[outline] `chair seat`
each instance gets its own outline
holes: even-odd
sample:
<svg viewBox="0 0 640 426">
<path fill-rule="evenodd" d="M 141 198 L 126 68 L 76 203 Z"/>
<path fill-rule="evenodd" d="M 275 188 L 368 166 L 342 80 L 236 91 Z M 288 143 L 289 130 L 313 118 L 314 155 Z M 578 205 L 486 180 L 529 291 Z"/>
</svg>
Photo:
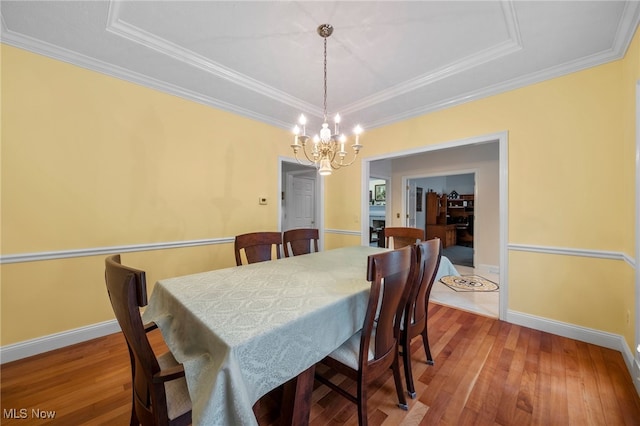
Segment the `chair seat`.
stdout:
<svg viewBox="0 0 640 426">
<path fill-rule="evenodd" d="M 171 421 L 192 410 L 192 405 L 188 390 L 188 389 L 185 377 L 179 379 L 170 381 L 164 384 L 167 397 L 167 406 L 168 416 Z M 172 354 L 170 352 L 166 352 L 158 357 L 158 363 L 162 369 L 165 369 L 179 365 Z"/>
<path fill-rule="evenodd" d="M 358 370 L 361 335 L 362 330 L 360 330 L 334 351 L 327 356 L 355 370 Z M 372 360 L 374 357 L 374 350 L 375 338 L 372 337 L 369 347 L 368 360 Z M 375 337 L 375 330 L 371 335 Z"/>
</svg>

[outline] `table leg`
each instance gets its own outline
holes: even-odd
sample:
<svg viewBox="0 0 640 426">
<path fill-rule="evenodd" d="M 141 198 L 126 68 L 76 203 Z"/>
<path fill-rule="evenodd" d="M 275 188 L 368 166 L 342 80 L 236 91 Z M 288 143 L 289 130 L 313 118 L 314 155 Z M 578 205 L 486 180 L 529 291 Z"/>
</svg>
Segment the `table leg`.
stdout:
<svg viewBox="0 0 640 426">
<path fill-rule="evenodd" d="M 310 412 L 314 380 L 315 366 L 313 366 L 301 373 L 296 377 L 284 384 L 283 400 L 281 410 L 281 424 L 284 426 L 299 426 L 308 425 Z"/>
</svg>

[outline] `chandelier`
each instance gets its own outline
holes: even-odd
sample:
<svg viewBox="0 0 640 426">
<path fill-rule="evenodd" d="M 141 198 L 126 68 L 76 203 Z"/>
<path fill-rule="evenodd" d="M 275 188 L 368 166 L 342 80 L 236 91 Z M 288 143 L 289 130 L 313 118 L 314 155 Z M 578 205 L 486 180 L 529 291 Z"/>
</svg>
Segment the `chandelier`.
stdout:
<svg viewBox="0 0 640 426">
<path fill-rule="evenodd" d="M 294 128 L 294 142 L 291 146 L 298 164 L 313 165 L 318 169 L 319 174 L 324 176 L 332 174 L 332 170 L 351 165 L 355 160 L 362 146 L 359 142 L 359 137 L 363 130 L 358 124 L 353 130 L 355 137 L 355 142 L 351 147 L 353 151 L 353 158 L 346 163 L 347 152 L 345 148 L 347 137 L 339 131 L 340 118 L 339 114 L 335 114 L 333 134 L 329 126 L 327 117 L 327 38 L 333 33 L 333 27 L 329 24 L 322 24 L 317 29 L 318 34 L 324 38 L 324 119 L 320 132 L 309 141 L 310 137 L 306 133 L 306 127 L 307 121 L 305 116 L 301 113 L 298 123 Z M 303 152 L 307 162 L 302 161 L 298 158 L 299 151 Z"/>
</svg>

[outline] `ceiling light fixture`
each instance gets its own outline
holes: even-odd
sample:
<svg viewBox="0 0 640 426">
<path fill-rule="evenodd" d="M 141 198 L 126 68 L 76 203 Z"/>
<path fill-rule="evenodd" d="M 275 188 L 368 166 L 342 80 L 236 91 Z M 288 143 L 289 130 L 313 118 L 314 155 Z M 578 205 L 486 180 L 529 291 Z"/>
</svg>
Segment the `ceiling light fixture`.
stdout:
<svg viewBox="0 0 640 426">
<path fill-rule="evenodd" d="M 293 128 L 294 136 L 294 142 L 291 146 L 297 161 L 301 164 L 306 164 L 298 158 L 298 153 L 301 149 L 307 160 L 306 165 L 314 165 L 318 170 L 319 174 L 324 176 L 332 174 L 332 170 L 351 165 L 355 160 L 362 146 L 358 143 L 362 128 L 358 125 L 354 128 L 355 142 L 352 146 L 354 153 L 350 162 L 344 162 L 347 155 L 345 148 L 347 137 L 339 132 L 340 117 L 337 113 L 334 118 L 334 130 L 333 135 L 327 120 L 327 39 L 333 32 L 333 27 L 329 24 L 322 24 L 317 29 L 318 34 L 324 38 L 324 119 L 320 133 L 314 136 L 311 143 L 308 143 L 310 138 L 306 133 L 306 127 L 307 121 L 305 116 L 301 114 L 298 122 L 301 127 L 297 125 Z"/>
</svg>

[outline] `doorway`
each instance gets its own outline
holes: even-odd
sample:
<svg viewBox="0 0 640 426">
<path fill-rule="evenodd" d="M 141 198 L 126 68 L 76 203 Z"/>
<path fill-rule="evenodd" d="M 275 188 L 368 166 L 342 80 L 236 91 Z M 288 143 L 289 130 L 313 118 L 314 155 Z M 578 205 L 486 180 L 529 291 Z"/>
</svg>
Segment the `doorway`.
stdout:
<svg viewBox="0 0 640 426">
<path fill-rule="evenodd" d="M 387 221 L 386 212 L 386 194 L 387 180 L 379 177 L 371 177 L 369 181 L 369 212 L 368 216 L 369 220 L 369 245 L 376 247 L 384 247 L 384 230 Z"/>
<path fill-rule="evenodd" d="M 318 228 L 320 237 L 319 248 L 323 249 L 324 214 L 323 216 L 324 190 L 323 180 L 319 178 L 316 167 L 302 165 L 290 159 L 282 157 L 280 161 L 279 191 L 280 195 L 279 230 L 282 232 L 290 229 L 303 228 Z"/>
<path fill-rule="evenodd" d="M 476 175 L 475 171 L 464 170 L 445 173 L 430 173 L 423 176 L 408 178 L 406 186 L 407 221 L 406 226 L 423 229 L 428 239 L 439 237 L 443 243 L 443 254 L 455 265 L 474 267 L 474 240 L 476 187 L 475 183 Z"/>
<path fill-rule="evenodd" d="M 362 176 L 362 188 L 367 188 L 371 171 L 379 167 L 379 162 L 388 164 L 387 169 L 393 172 L 389 175 L 390 183 L 387 188 L 387 226 L 404 226 L 408 211 L 405 193 L 406 179 L 420 177 L 430 173 L 443 175 L 463 169 L 472 170 L 477 168 L 473 164 L 481 159 L 479 152 L 491 152 L 494 173 L 488 174 L 481 170 L 476 175 L 476 187 L 494 188 L 482 197 L 481 203 L 476 203 L 474 242 L 475 255 L 474 262 L 476 267 L 487 267 L 489 272 L 497 274 L 500 280 L 498 295 L 498 318 L 506 319 L 508 294 L 508 268 L 507 243 L 508 217 L 507 213 L 508 199 L 508 136 L 506 132 L 492 134 L 436 144 L 363 159 Z M 455 151 L 459 162 L 446 165 L 436 159 Z M 362 222 L 362 245 L 368 244 L 368 223 Z M 493 222 L 486 226 L 478 221 L 479 217 L 492 218 Z M 368 205 L 363 202 L 362 210 L 364 218 L 368 214 Z M 436 161 L 428 169 L 424 166 L 427 161 Z M 492 214 L 482 214 L 481 210 L 489 208 Z M 368 200 L 368 193 L 363 195 L 363 201 Z M 397 200 L 389 202 L 395 194 Z M 482 151 L 484 146 L 491 149 Z"/>
</svg>

